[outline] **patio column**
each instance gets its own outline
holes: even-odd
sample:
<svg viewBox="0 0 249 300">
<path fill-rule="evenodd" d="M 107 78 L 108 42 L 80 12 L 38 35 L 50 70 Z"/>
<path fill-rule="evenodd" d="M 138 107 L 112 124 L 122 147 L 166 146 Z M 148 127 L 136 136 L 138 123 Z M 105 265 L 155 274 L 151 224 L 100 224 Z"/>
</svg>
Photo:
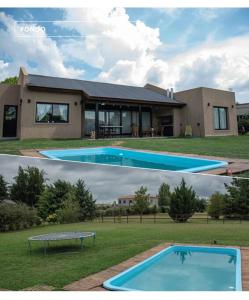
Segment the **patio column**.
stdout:
<svg viewBox="0 0 249 300">
<path fill-rule="evenodd" d="M 139 107 L 139 137 L 142 137 L 143 136 L 142 131 L 142 108 L 140 104 Z"/>
<path fill-rule="evenodd" d="M 99 102 L 96 101 L 95 106 L 95 138 L 98 139 L 99 135 Z"/>
</svg>

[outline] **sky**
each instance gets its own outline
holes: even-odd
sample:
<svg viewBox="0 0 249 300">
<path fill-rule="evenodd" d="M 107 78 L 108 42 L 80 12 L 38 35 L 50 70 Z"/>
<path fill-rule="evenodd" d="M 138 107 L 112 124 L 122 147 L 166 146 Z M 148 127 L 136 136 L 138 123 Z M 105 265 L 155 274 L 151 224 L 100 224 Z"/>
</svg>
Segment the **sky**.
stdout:
<svg viewBox="0 0 249 300">
<path fill-rule="evenodd" d="M 147 83 L 154 84 L 166 89 L 173 87 L 175 91 L 183 90 L 203 86 L 229 90 L 233 90 L 236 94 L 236 102 L 249 102 L 249 8 L 224 8 L 220 9 L 202 8 L 112 8 L 65 8 L 61 9 L 45 8 L 29 8 L 0 9 L 0 80 L 18 75 L 20 66 L 24 66 L 29 73 L 64 77 L 132 85 L 143 86 Z"/>
</svg>

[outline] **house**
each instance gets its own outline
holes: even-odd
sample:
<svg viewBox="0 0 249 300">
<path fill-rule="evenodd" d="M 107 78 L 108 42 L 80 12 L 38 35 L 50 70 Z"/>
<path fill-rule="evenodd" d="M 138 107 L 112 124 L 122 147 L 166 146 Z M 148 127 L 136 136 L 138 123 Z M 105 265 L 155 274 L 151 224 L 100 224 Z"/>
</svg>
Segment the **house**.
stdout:
<svg viewBox="0 0 249 300">
<path fill-rule="evenodd" d="M 88 137 L 97 138 L 121 136 L 180 136 L 185 134 L 187 127 L 191 135 L 198 136 L 237 135 L 237 125 L 235 96 L 233 92 L 201 87 L 175 93 L 171 90 L 166 90 L 150 84 L 140 87 L 96 82 L 47 76 L 28 74 L 24 68 L 20 68 L 19 78 L 17 85 L 0 84 L 0 138 L 8 138 L 12 137 L 21 139 L 34 138 L 79 138 Z"/>
<path fill-rule="evenodd" d="M 118 198 L 118 205 L 121 206 L 126 206 L 130 207 L 134 201 L 135 197 L 135 195 L 126 195 L 128 196 L 123 196 Z M 158 197 L 156 196 L 151 196 L 150 194 L 149 198 L 149 202 L 151 207 L 156 206 L 158 206 Z"/>
</svg>

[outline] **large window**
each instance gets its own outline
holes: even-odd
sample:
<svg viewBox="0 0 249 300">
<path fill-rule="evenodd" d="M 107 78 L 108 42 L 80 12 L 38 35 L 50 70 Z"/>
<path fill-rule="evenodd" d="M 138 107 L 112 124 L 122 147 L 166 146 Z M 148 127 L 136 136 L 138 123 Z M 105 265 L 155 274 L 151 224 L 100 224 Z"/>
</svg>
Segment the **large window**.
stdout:
<svg viewBox="0 0 249 300">
<path fill-rule="evenodd" d="M 217 130 L 224 130 L 228 129 L 228 125 L 227 108 L 225 107 L 215 107 L 213 108 L 214 120 L 214 128 Z"/>
<path fill-rule="evenodd" d="M 37 103 L 36 106 L 36 122 L 43 123 L 67 123 L 69 120 L 69 104 L 48 103 Z"/>
</svg>

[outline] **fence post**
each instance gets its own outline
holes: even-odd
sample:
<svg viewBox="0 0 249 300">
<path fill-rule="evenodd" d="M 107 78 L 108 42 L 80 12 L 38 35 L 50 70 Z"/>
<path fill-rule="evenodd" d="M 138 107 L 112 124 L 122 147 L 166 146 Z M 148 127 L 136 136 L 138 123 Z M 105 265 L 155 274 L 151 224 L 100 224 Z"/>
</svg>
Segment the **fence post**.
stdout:
<svg viewBox="0 0 249 300">
<path fill-rule="evenodd" d="M 127 224 L 128 222 L 128 212 L 127 214 Z"/>
<path fill-rule="evenodd" d="M 101 216 L 102 222 L 103 224 L 104 220 L 103 214 Z"/>
<path fill-rule="evenodd" d="M 156 214 L 154 214 L 154 223 L 156 223 Z"/>
<path fill-rule="evenodd" d="M 208 223 L 208 215 L 207 217 L 207 225 Z"/>
<path fill-rule="evenodd" d="M 142 223 L 142 215 L 140 215 L 140 223 Z"/>
<path fill-rule="evenodd" d="M 116 223 L 116 219 L 115 212 L 114 213 L 114 223 Z"/>
<path fill-rule="evenodd" d="M 223 215 L 223 225 L 225 223 L 225 219 Z"/>
</svg>

